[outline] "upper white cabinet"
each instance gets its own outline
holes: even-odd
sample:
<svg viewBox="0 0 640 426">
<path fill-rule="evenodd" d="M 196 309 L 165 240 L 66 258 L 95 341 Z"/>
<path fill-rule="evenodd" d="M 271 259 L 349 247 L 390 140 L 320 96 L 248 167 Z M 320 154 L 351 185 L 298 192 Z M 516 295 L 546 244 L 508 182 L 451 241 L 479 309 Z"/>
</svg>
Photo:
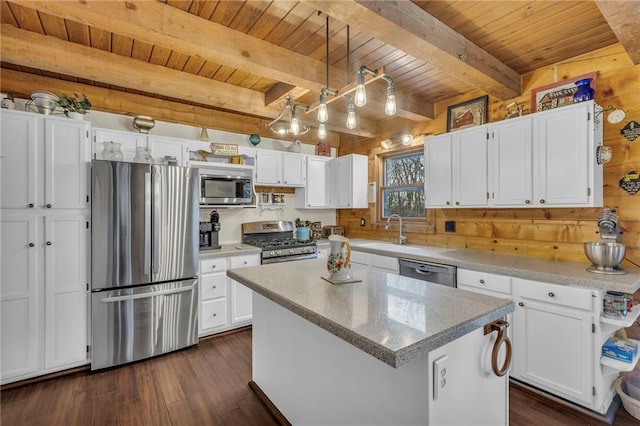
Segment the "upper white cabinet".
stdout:
<svg viewBox="0 0 640 426">
<path fill-rule="evenodd" d="M 459 131 L 425 139 L 425 175 L 426 207 L 476 207 L 483 206 L 508 207 L 541 207 L 602 206 L 602 166 L 597 164 L 595 153 L 596 147 L 602 144 L 602 119 L 595 116 L 603 110 L 590 101 Z"/>
<path fill-rule="evenodd" d="M 368 206 L 367 196 L 368 174 L 368 156 L 354 154 L 335 158 L 317 157 L 308 156 L 306 160 L 306 186 L 302 188 L 296 188 L 295 207 L 300 209 L 309 208 L 364 208 Z"/>
<path fill-rule="evenodd" d="M 88 208 L 89 202 L 88 173 L 90 123 L 59 117 L 50 117 L 24 112 L 2 110 L 2 141 L 0 146 L 2 191 L 1 207 L 18 209 L 27 208 L 71 209 L 80 208 Z"/>
<path fill-rule="evenodd" d="M 595 112 L 601 112 L 602 108 L 594 108 L 594 103 L 592 101 L 554 110 L 542 112 L 534 116 L 534 204 L 541 206 L 602 206 L 602 167 L 596 163 L 595 147 L 602 144 L 602 117 L 594 118 Z"/>
<path fill-rule="evenodd" d="M 532 150 L 533 140 L 533 121 L 531 115 L 519 118 L 502 121 L 491 126 L 491 136 L 489 140 L 489 185 L 491 193 L 490 202 L 494 206 L 531 205 L 533 201 L 533 154 Z"/>
<path fill-rule="evenodd" d="M 487 130 L 484 126 L 480 126 L 430 138 L 425 139 L 425 203 L 427 207 L 471 207 L 486 206 L 488 202 L 487 195 Z"/>
<path fill-rule="evenodd" d="M 330 204 L 329 193 L 328 162 L 332 159 L 328 157 L 312 156 L 306 156 L 306 186 L 303 188 L 297 188 L 295 195 L 295 208 L 329 208 Z"/>
<path fill-rule="evenodd" d="M 123 161 L 132 162 L 138 148 L 148 148 L 156 164 L 163 164 L 166 160 L 167 156 L 176 158 L 177 165 L 186 167 L 188 159 L 188 141 L 176 138 L 147 135 L 139 133 L 106 129 L 94 129 L 93 132 L 94 147 L 93 152 L 93 158 L 98 159 L 102 159 L 102 153 L 105 147 L 104 142 L 115 142 L 120 144 L 120 149 L 123 154 Z"/>
<path fill-rule="evenodd" d="M 305 185 L 306 178 L 305 171 L 305 156 L 302 154 L 265 150 L 256 150 L 256 185 L 276 185 L 284 187 L 301 187 Z"/>
</svg>

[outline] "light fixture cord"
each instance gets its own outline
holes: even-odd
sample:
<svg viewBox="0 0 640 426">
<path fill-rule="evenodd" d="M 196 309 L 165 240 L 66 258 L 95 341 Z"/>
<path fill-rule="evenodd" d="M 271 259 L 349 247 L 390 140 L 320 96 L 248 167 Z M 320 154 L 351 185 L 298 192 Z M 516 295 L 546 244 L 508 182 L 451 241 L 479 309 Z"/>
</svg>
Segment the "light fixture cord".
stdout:
<svg viewBox="0 0 640 426">
<path fill-rule="evenodd" d="M 326 88 L 329 89 L 329 17 L 327 14 L 326 19 Z"/>
<path fill-rule="evenodd" d="M 347 53 L 346 78 L 346 84 L 348 85 L 350 82 L 350 27 L 348 24 L 346 29 L 347 33 L 347 43 L 346 47 L 347 49 Z"/>
</svg>

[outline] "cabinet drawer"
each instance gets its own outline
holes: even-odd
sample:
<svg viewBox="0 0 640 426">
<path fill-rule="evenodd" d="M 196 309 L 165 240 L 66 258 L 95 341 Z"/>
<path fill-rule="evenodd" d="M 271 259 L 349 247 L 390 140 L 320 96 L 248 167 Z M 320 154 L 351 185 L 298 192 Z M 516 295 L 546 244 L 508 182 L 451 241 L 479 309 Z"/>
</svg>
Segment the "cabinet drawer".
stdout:
<svg viewBox="0 0 640 426">
<path fill-rule="evenodd" d="M 368 253 L 356 251 L 352 251 L 351 253 L 351 257 L 350 259 L 353 264 L 365 265 L 369 265 L 369 257 L 370 255 Z"/>
<path fill-rule="evenodd" d="M 457 280 L 459 285 L 462 284 L 469 286 L 510 295 L 512 294 L 512 279 L 511 277 L 482 272 L 459 269 L 458 270 Z"/>
<path fill-rule="evenodd" d="M 200 261 L 200 274 L 208 274 L 206 273 L 225 271 L 226 269 L 226 258 L 210 258 L 208 259 L 204 259 Z"/>
<path fill-rule="evenodd" d="M 388 270 L 397 273 L 399 272 L 399 262 L 397 258 L 378 255 L 374 254 L 370 254 L 370 258 L 369 262 L 371 266 L 376 268 Z"/>
<path fill-rule="evenodd" d="M 514 279 L 516 294 L 521 297 L 532 299 L 548 303 L 590 311 L 592 308 L 592 299 L 591 291 L 586 289 L 565 286 L 521 279 Z"/>
<path fill-rule="evenodd" d="M 200 277 L 200 284 L 201 300 L 205 300 L 222 297 L 226 296 L 226 282 L 227 278 L 225 273 L 217 273 L 215 274 L 205 274 Z"/>
<path fill-rule="evenodd" d="M 255 266 L 260 264 L 259 255 L 245 255 L 241 256 L 234 256 L 229 258 L 230 262 L 230 268 L 238 268 L 250 266 Z"/>
<path fill-rule="evenodd" d="M 201 329 L 206 329 L 223 326 L 227 324 L 227 299 L 224 298 L 206 301 L 201 304 L 202 312 L 202 322 Z"/>
</svg>

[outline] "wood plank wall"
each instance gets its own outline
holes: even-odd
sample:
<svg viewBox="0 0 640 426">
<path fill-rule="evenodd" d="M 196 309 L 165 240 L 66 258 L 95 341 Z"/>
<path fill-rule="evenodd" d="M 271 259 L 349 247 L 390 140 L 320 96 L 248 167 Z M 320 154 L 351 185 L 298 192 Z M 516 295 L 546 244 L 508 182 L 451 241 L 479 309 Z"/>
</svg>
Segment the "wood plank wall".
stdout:
<svg viewBox="0 0 640 426">
<path fill-rule="evenodd" d="M 610 124 L 604 119 L 604 144 L 613 150 L 612 160 L 604 166 L 604 206 L 617 209 L 623 234 L 622 241 L 627 246 L 627 258 L 640 264 L 640 193 L 631 196 L 619 187 L 618 182 L 630 170 L 640 171 L 640 138 L 631 143 L 620 135 L 620 131 L 631 119 L 640 122 L 640 66 L 634 66 L 620 45 L 615 45 L 551 66 L 539 69 L 523 76 L 523 96 L 502 102 L 489 97 L 488 122 L 501 121 L 505 116 L 505 106 L 515 100 L 529 111 L 530 89 L 597 70 L 595 101 L 605 108 L 612 105 L 623 109 L 628 114 L 622 123 Z M 596 220 L 602 208 L 532 208 L 528 209 L 435 209 L 435 233 L 407 232 L 408 243 L 455 248 L 466 248 L 552 259 L 587 262 L 583 252 L 582 242 L 598 239 Z M 380 149 L 379 141 L 399 132 L 409 130 L 414 134 L 423 133 L 439 134 L 445 131 L 447 105 L 485 95 L 480 92 L 473 92 L 439 105 L 436 109 L 437 118 L 430 122 L 411 127 L 405 122 L 397 120 L 380 123 L 379 139 L 363 140 L 348 138 L 341 140 L 339 154 L 357 153 L 369 155 L 370 179 L 373 175 L 373 150 Z M 343 226 L 348 237 L 358 237 L 393 241 L 398 232 L 386 231 L 371 219 L 375 218 L 374 203 L 369 209 L 339 210 L 338 223 Z M 456 221 L 456 233 L 444 233 L 444 221 Z M 367 224 L 361 228 L 359 218 L 367 218 Z M 626 261 L 623 266 L 634 267 Z"/>
</svg>

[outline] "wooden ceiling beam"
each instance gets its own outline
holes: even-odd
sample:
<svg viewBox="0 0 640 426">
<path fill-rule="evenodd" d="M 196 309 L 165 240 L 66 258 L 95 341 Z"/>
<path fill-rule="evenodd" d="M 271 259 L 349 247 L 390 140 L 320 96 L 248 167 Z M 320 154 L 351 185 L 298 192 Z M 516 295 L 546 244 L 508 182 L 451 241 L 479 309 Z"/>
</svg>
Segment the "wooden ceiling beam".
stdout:
<svg viewBox="0 0 640 426">
<path fill-rule="evenodd" d="M 410 1 L 383 2 L 374 0 L 300 0 L 303 2 L 345 23 L 358 30 L 368 34 L 393 47 L 449 73 L 453 77 L 503 101 L 521 95 L 521 80 L 519 74 Z"/>
<path fill-rule="evenodd" d="M 596 0 L 595 2 L 603 16 L 631 59 L 634 65 L 640 64 L 640 5 L 637 1 L 621 0 Z"/>
<path fill-rule="evenodd" d="M 259 75 L 310 91 L 320 92 L 326 81 L 326 67 L 324 62 L 316 60 L 219 24 L 204 19 L 163 3 L 137 0 L 104 2 L 80 2 L 37 0 L 12 0 L 11 2 L 46 13 L 149 43 L 162 46 L 197 58 Z M 399 106 L 398 115 L 421 120 L 432 119 L 434 115 L 428 115 L 430 108 L 409 101 L 409 95 L 396 91 Z M 344 70 L 330 66 L 329 71 L 330 81 L 345 83 Z M 272 93 L 268 98 L 267 106 L 276 101 Z"/>
<path fill-rule="evenodd" d="M 266 127 L 269 120 L 192 105 L 136 94 L 63 80 L 7 69 L 2 69 L 2 79 L 0 83 L 0 90 L 16 97 L 28 98 L 32 92 L 44 88 L 55 93 L 65 93 L 82 92 L 92 101 L 92 110 L 133 116 L 140 115 L 150 115 L 156 120 L 189 125 L 243 134 L 258 134 L 264 137 L 275 137 Z M 315 145 L 317 141 L 315 134 L 311 133 L 297 137 L 301 142 Z M 327 141 L 336 148 L 339 144 L 339 134 L 329 132 Z"/>
<path fill-rule="evenodd" d="M 258 92 L 190 74 L 78 44 L 64 41 L 51 36 L 45 36 L 28 31 L 18 29 L 8 24 L 2 24 L 2 43 L 0 47 L 0 60 L 14 64 L 64 74 L 95 81 L 156 94 L 256 116 L 273 118 L 279 113 L 280 107 L 276 105 L 266 108 L 264 94 Z M 359 128 L 351 130 L 341 126 L 341 122 L 332 122 L 333 126 L 343 132 L 373 137 L 377 134 L 376 122 L 361 120 Z M 69 60 L 69 58 L 82 58 L 82 60 Z"/>
</svg>

